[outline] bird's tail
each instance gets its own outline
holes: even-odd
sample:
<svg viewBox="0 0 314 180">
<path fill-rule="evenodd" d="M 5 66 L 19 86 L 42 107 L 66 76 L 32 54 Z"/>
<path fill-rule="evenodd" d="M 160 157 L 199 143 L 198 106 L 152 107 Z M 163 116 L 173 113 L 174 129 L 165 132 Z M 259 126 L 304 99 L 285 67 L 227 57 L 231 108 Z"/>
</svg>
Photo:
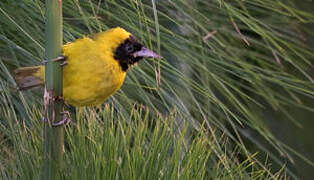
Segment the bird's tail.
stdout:
<svg viewBox="0 0 314 180">
<path fill-rule="evenodd" d="M 31 67 L 25 67 L 19 68 L 14 71 L 14 77 L 16 81 L 17 85 L 20 90 L 25 90 L 30 88 L 39 86 L 44 84 L 44 71 L 43 73 L 44 68 L 41 66 L 35 66 Z"/>
</svg>

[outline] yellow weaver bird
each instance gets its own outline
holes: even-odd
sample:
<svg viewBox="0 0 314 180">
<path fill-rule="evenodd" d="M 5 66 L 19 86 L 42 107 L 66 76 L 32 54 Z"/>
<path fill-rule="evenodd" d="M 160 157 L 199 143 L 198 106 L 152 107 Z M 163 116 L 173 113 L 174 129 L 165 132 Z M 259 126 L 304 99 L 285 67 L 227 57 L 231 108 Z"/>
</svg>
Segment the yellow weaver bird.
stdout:
<svg viewBox="0 0 314 180">
<path fill-rule="evenodd" d="M 63 46 L 63 55 L 66 60 L 66 64 L 63 68 L 63 96 L 66 102 L 67 103 L 76 106 L 96 106 L 102 103 L 111 95 L 120 89 L 124 81 L 127 71 L 129 67 L 145 57 L 150 58 L 160 58 L 160 56 L 146 48 L 142 44 L 138 42 L 132 34 L 121 28 L 117 27 L 94 35 L 92 38 L 86 37 L 76 40 Z M 44 66 L 34 66 L 32 67 L 23 67 L 15 70 L 15 77 L 18 87 L 23 90 L 42 85 L 44 85 L 45 77 L 45 71 Z"/>
</svg>

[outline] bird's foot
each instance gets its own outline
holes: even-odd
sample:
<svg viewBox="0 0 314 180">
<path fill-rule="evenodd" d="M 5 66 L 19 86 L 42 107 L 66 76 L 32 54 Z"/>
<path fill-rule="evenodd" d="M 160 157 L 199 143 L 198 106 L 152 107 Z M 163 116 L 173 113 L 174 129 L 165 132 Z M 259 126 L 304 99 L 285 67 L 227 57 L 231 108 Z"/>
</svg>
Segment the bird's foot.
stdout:
<svg viewBox="0 0 314 180">
<path fill-rule="evenodd" d="M 62 120 L 56 123 L 54 123 L 51 125 L 55 127 L 58 126 L 65 125 L 69 123 L 70 123 L 71 119 L 70 116 L 70 112 L 68 111 L 64 111 L 60 112 L 63 116 Z"/>
<path fill-rule="evenodd" d="M 62 67 L 68 64 L 66 61 L 62 61 L 64 62 L 60 63 L 61 68 Z"/>
<path fill-rule="evenodd" d="M 60 66 L 63 66 L 67 64 L 66 59 L 66 57 L 61 55 L 62 56 L 58 56 L 58 57 L 53 59 L 43 60 L 42 64 L 45 65 L 49 62 L 55 62 L 62 61 L 60 64 Z"/>
<path fill-rule="evenodd" d="M 52 99 L 55 101 L 62 101 L 64 104 L 64 97 L 62 96 L 57 96 Z"/>
</svg>

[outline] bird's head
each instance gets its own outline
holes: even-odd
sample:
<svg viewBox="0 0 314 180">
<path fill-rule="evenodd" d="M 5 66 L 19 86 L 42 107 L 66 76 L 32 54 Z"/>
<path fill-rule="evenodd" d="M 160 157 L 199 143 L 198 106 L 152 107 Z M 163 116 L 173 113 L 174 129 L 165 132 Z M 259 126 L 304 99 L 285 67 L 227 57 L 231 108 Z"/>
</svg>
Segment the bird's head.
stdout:
<svg viewBox="0 0 314 180">
<path fill-rule="evenodd" d="M 156 53 L 155 53 L 142 45 L 133 35 L 122 28 L 118 27 L 116 27 L 99 34 L 94 37 L 97 41 L 102 41 L 108 47 L 112 50 L 114 58 L 114 59 L 118 61 L 121 66 L 123 71 L 127 71 L 130 66 L 136 63 L 140 60 L 144 58 L 162 58 Z"/>
<path fill-rule="evenodd" d="M 142 45 L 141 43 L 137 41 L 135 37 L 132 35 L 131 35 L 121 43 L 117 48 L 114 54 L 114 58 L 119 61 L 123 71 L 126 71 L 130 65 L 132 65 L 136 63 L 140 60 L 144 58 L 162 58 L 156 53 L 155 53 Z"/>
</svg>

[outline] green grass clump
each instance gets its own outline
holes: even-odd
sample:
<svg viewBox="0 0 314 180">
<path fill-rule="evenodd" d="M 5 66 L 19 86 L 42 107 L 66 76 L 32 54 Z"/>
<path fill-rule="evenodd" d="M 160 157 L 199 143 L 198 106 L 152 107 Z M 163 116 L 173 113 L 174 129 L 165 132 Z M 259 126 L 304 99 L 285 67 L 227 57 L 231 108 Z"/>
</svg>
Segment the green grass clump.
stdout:
<svg viewBox="0 0 314 180">
<path fill-rule="evenodd" d="M 148 107 L 133 108 L 130 117 L 125 117 L 111 105 L 107 105 L 103 108 L 95 110 L 86 108 L 79 109 L 77 122 L 66 127 L 65 160 L 63 169 L 64 179 L 211 179 L 236 179 L 240 178 L 261 179 L 269 177 L 279 177 L 285 174 L 281 173 L 276 176 L 261 168 L 254 159 L 254 155 L 241 163 L 236 155 L 229 157 L 227 152 L 217 156 L 215 138 L 209 135 L 208 131 L 202 128 L 191 138 L 187 130 L 187 125 L 176 124 L 177 115 L 175 111 L 166 117 L 158 116 L 153 118 L 149 116 L 149 111 Z M 40 179 L 42 172 L 43 156 L 42 152 L 43 144 L 41 115 L 37 107 L 29 112 L 35 120 L 28 127 L 22 124 L 15 117 L 13 109 L 6 107 L 7 113 L 6 120 L 8 127 L 1 126 L 1 152 L 0 161 L 1 179 Z M 228 139 L 223 136 L 219 139 L 223 149 L 227 150 Z"/>
</svg>

